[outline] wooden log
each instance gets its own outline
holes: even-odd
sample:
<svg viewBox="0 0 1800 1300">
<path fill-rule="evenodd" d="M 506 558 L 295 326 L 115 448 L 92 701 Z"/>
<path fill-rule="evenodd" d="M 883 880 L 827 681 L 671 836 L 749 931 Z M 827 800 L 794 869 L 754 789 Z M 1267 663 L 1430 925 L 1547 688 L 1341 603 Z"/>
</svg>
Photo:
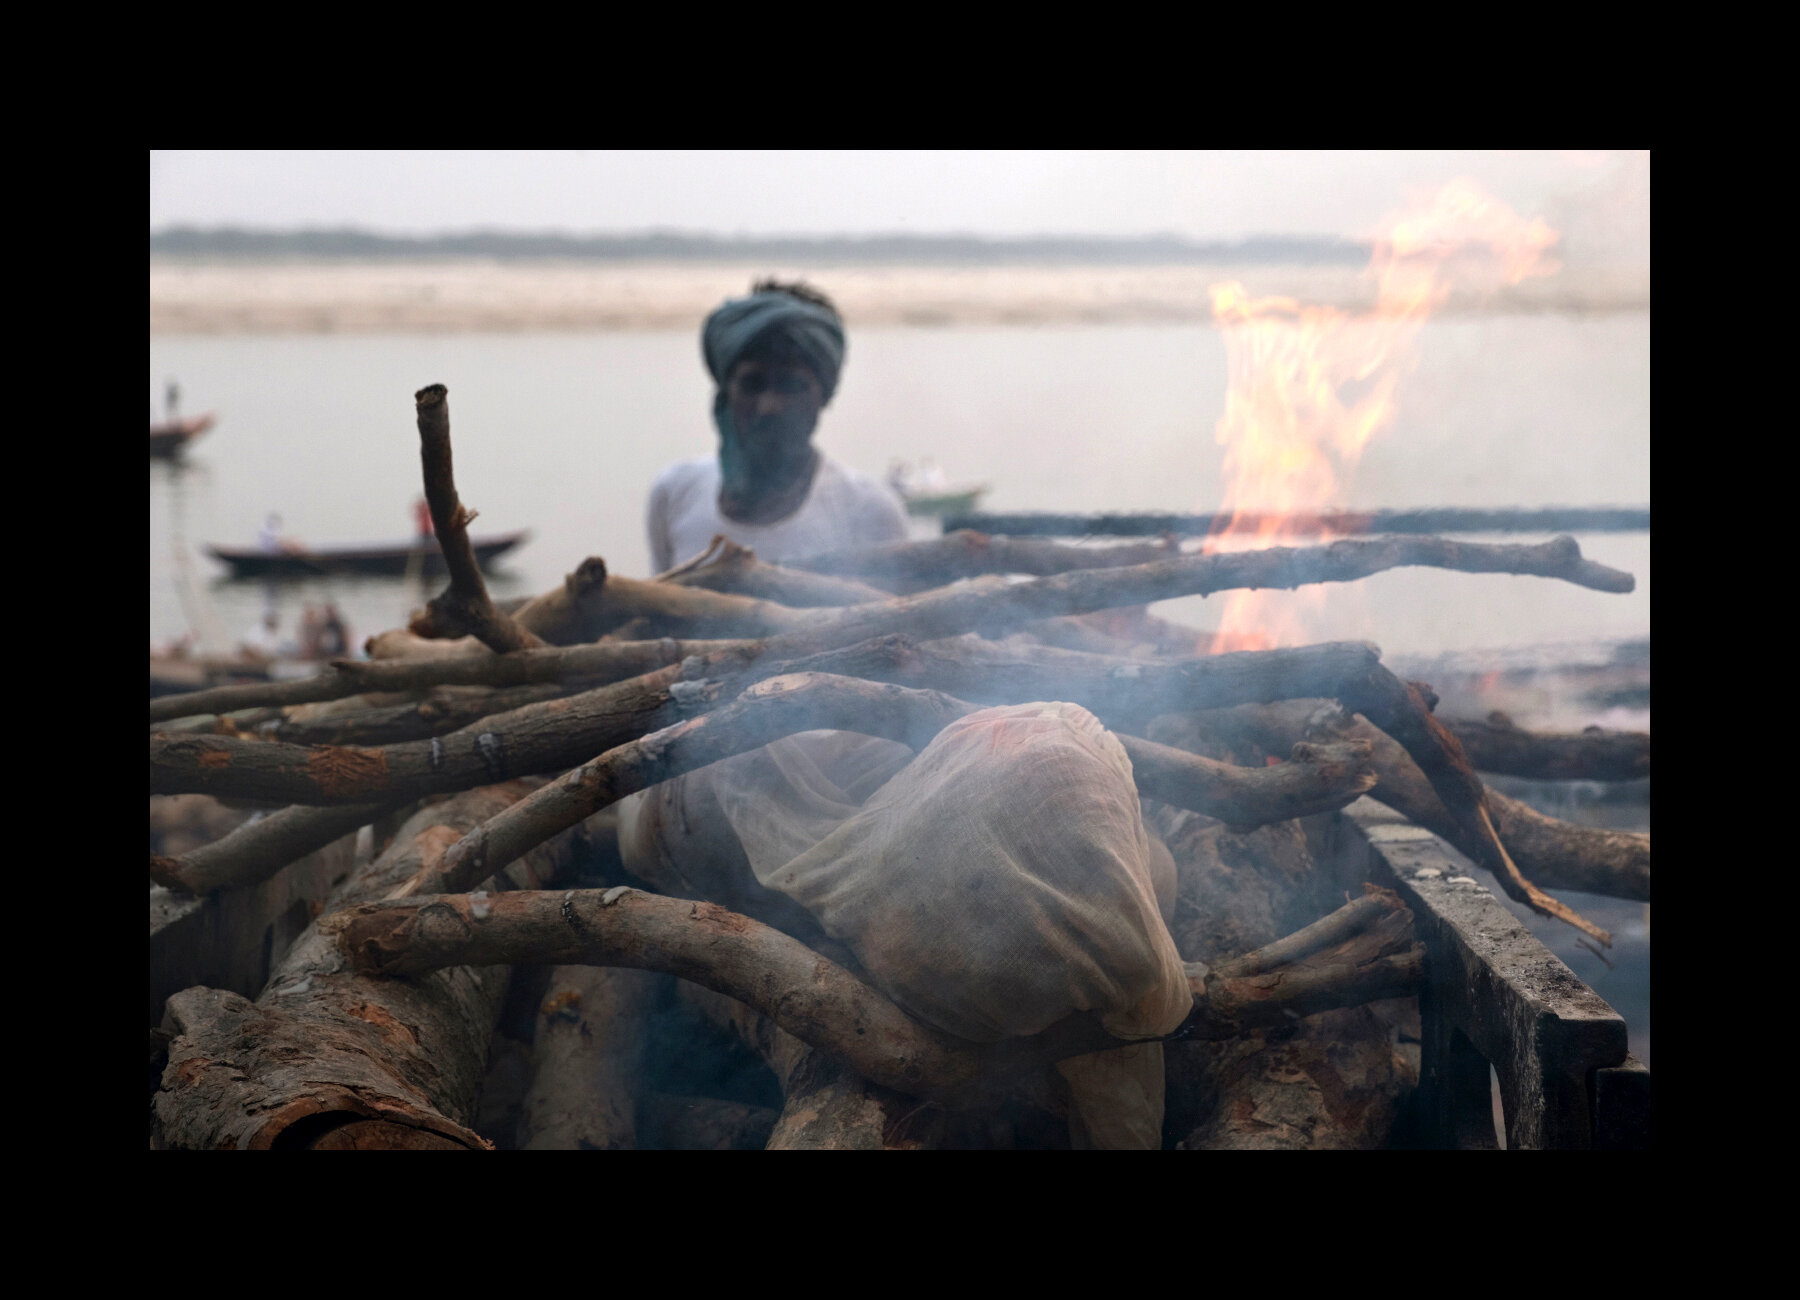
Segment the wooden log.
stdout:
<svg viewBox="0 0 1800 1300">
<path fill-rule="evenodd" d="M 1646 507 L 1453 508 L 1397 509 L 1274 514 L 1247 512 L 1208 514 L 1089 514 L 972 512 L 945 517 L 945 530 L 966 529 L 1024 537 L 1063 536 L 1207 536 L 1227 530 L 1252 532 L 1264 536 L 1345 536 L 1371 534 L 1634 532 L 1650 529 L 1650 509 Z"/>
<path fill-rule="evenodd" d="M 505 969 L 454 969 L 419 980 L 375 982 L 345 969 L 339 953 L 315 922 L 284 960 L 257 1001 L 207 988 L 192 988 L 169 999 L 167 1026 L 177 1032 L 154 1106 L 161 1144 L 170 1148 L 304 1149 L 346 1123 L 372 1118 L 424 1130 L 474 1150 L 487 1145 L 469 1128 L 491 1031 L 508 983 Z M 330 902 L 337 907 L 368 896 L 443 848 L 460 830 L 527 793 L 528 786 L 515 782 L 471 792 L 415 814 L 387 852 L 351 877 Z"/>
<path fill-rule="evenodd" d="M 283 717 L 254 731 L 257 738 L 297 745 L 382 745 L 424 739 L 454 731 L 493 715 L 591 689 L 600 682 L 578 681 L 498 688 L 478 687 L 435 687 L 419 698 L 402 703 Z"/>
<path fill-rule="evenodd" d="M 1377 664 L 1363 680 L 1337 692 L 1341 700 L 1399 741 L 1426 777 L 1437 796 L 1463 831 L 1461 842 L 1474 860 L 1494 875 L 1508 895 L 1542 915 L 1554 917 L 1589 935 L 1603 946 L 1612 946 L 1611 934 L 1543 890 L 1520 871 L 1497 832 L 1486 790 L 1456 739 L 1431 712 L 1436 697 L 1428 700 L 1419 685 L 1401 681 L 1384 667 Z"/>
<path fill-rule="evenodd" d="M 223 889 L 248 887 L 272 877 L 284 867 L 395 810 L 398 804 L 370 803 L 327 808 L 291 807 L 247 823 L 216 841 L 176 856 L 151 854 L 149 875 L 152 882 L 192 896 Z"/>
<path fill-rule="evenodd" d="M 1520 729 L 1505 713 L 1492 712 L 1483 720 L 1444 718 L 1444 725 L 1457 739 L 1478 771 L 1536 779 L 1622 781 L 1645 778 L 1650 775 L 1650 735 L 1646 732 L 1631 732 L 1589 727 L 1578 733 L 1546 733 Z"/>
<path fill-rule="evenodd" d="M 486 686 L 495 688 L 590 679 L 596 684 L 618 682 L 678 663 L 691 656 L 725 648 L 725 642 L 664 639 L 594 645 L 560 646 L 495 655 L 478 645 L 481 653 L 362 661 L 336 660 L 322 673 L 295 681 L 246 684 L 153 699 L 149 719 L 154 724 L 176 718 L 271 706 L 285 706 L 340 699 L 376 692 L 414 692 L 445 686 Z M 427 646 L 453 644 L 412 638 Z"/>
<path fill-rule="evenodd" d="M 1243 768 L 1216 762 L 1125 734 L 1117 736 L 1132 763 L 1134 778 L 1141 793 L 1181 808 L 1203 812 L 1241 830 L 1343 807 L 1376 784 L 1368 748 L 1358 742 L 1294 746 L 1287 762 L 1261 768 Z"/>
<path fill-rule="evenodd" d="M 505 997 L 509 974 L 505 967 L 452 966 L 416 980 L 372 980 L 346 967 L 326 928 L 334 910 L 384 893 L 467 828 L 527 792 L 529 783 L 507 782 L 431 805 L 409 819 L 386 852 L 353 874 L 291 950 L 256 1001 L 199 987 L 170 998 L 168 1027 L 178 1031 L 154 1106 L 161 1143 L 168 1147 L 253 1149 L 307 1147 L 349 1123 L 371 1118 L 427 1131 L 472 1150 L 487 1146 L 471 1129 L 490 1036 Z M 579 830 L 544 847 L 508 872 L 507 886 L 548 883 L 590 849 Z M 478 912 L 486 905 L 484 895 L 466 896 Z"/>
<path fill-rule="evenodd" d="M 1462 823 L 1450 814 L 1407 750 L 1368 720 L 1347 715 L 1334 702 L 1297 700 L 1274 704 L 1242 706 L 1200 714 L 1194 722 L 1205 733 L 1238 737 L 1274 753 L 1310 736 L 1368 740 L 1378 781 L 1369 795 L 1443 838 L 1473 860 L 1479 861 Z M 1650 902 L 1650 835 L 1573 825 L 1545 815 L 1489 787 L 1485 796 L 1498 832 L 1519 868 L 1547 887 L 1572 890 Z M 1166 727 L 1157 733 L 1174 738 Z"/>
<path fill-rule="evenodd" d="M 492 605 L 466 527 L 476 516 L 462 505 L 454 484 L 446 387 L 436 383 L 416 392 L 415 401 L 425 493 L 437 538 L 449 575 L 449 585 L 410 626 L 417 635 L 433 638 L 473 636 L 497 653 L 544 645 L 543 641 Z"/>
<path fill-rule="evenodd" d="M 1135 659 L 1010 642 L 1001 646 L 972 636 L 924 642 L 897 634 L 790 660 L 765 655 L 746 664 L 741 681 L 799 672 L 821 672 L 942 691 L 984 705 L 1054 700 L 1081 704 L 1116 730 L 1135 731 L 1159 714 L 1300 697 L 1330 697 L 1347 684 L 1361 681 L 1380 660 L 1380 650 L 1367 642 L 1336 642 L 1310 646 L 1162 660 Z M 701 661 L 730 660 L 733 652 L 725 651 Z"/>
<path fill-rule="evenodd" d="M 1536 545 L 1460 543 L 1437 537 L 1388 537 L 1344 540 L 1310 548 L 1280 548 L 1148 559 L 1132 548 L 1080 548 L 977 535 L 944 538 L 937 544 L 902 543 L 847 554 L 844 564 L 826 556 L 793 562 L 793 567 L 878 578 L 887 573 L 912 575 L 1020 572 L 1066 574 L 1080 570 L 1143 571 L 1124 579 L 1136 595 L 1113 603 L 1136 606 L 1172 596 L 1206 594 L 1232 586 L 1289 587 L 1311 582 L 1353 580 L 1391 567 L 1426 565 L 1470 572 L 1526 573 L 1561 579 L 1605 591 L 1631 591 L 1631 576 L 1581 559 L 1577 542 L 1567 535 Z M 1077 608 L 1048 609 L 1042 615 L 1083 612 Z M 915 564 L 905 557 L 930 556 L 927 565 Z M 1123 562 L 1126 552 L 1138 563 Z"/>
<path fill-rule="evenodd" d="M 379 747 L 337 746 L 306 747 L 217 736 L 150 736 L 151 793 L 197 792 L 278 803 L 334 804 L 416 799 L 429 794 L 470 788 L 519 775 L 563 770 L 616 745 L 666 726 L 710 705 L 718 692 L 697 686 L 684 691 L 693 707 L 676 702 L 670 691 L 683 672 L 678 665 L 576 695 L 515 709 L 440 737 Z"/>
<path fill-rule="evenodd" d="M 348 834 L 291 860 L 253 884 L 198 895 L 157 886 L 149 889 L 147 1025 L 161 1024 L 169 997 L 198 984 L 254 998 L 329 897 L 357 865 L 358 836 Z"/>
<path fill-rule="evenodd" d="M 525 604 L 514 617 L 543 632 L 545 639 L 562 644 L 594 640 L 640 618 L 690 637 L 720 633 L 737 637 L 770 635 L 810 626 L 818 617 L 813 613 L 766 599 L 668 582 L 633 579 L 611 573 L 601 557 L 590 557 L 565 578 L 564 585 Z"/>
<path fill-rule="evenodd" d="M 763 651 L 775 657 L 796 657 L 896 632 L 931 639 L 975 631 L 993 635 L 1038 619 L 1123 607 L 1237 588 L 1290 588 L 1313 583 L 1350 581 L 1402 566 L 1431 566 L 1466 572 L 1528 574 L 1559 579 L 1602 591 L 1628 593 L 1635 584 L 1631 575 L 1584 559 L 1572 536 L 1534 545 L 1487 545 L 1424 536 L 1339 541 L 1310 548 L 1279 547 L 1211 555 L 1184 555 L 1136 566 L 1072 572 L 1015 583 L 991 577 L 876 605 L 850 607 L 828 615 L 808 630 L 772 638 Z"/>
<path fill-rule="evenodd" d="M 1154 562 L 1178 552 L 1173 543 L 1093 547 L 988 534 L 960 528 L 935 539 L 898 542 L 842 550 L 791 562 L 790 567 L 828 574 L 859 577 L 902 591 L 916 591 L 961 579 L 990 574 L 1013 573 L 1043 576 L 1075 570 L 1109 568 Z"/>
<path fill-rule="evenodd" d="M 646 1019 L 659 977 L 650 972 L 561 965 L 554 970 L 538 1016 L 533 1046 L 535 1069 L 520 1121 L 518 1147 L 527 1150 L 628 1150 L 637 1148 L 637 1096 L 645 1046 Z"/>
<path fill-rule="evenodd" d="M 1035 1036 L 985 1045 L 968 1043 L 914 1020 L 856 976 L 767 926 L 709 904 L 664 898 L 620 886 L 605 891 L 513 892 L 478 900 L 461 894 L 381 901 L 338 911 L 327 921 L 347 959 L 360 971 L 413 976 L 444 967 L 494 964 L 587 964 L 661 970 L 735 998 L 774 1020 L 778 1026 L 874 1083 L 923 1099 L 958 1106 L 1061 1059 L 1127 1045 L 1106 1033 L 1093 1016 L 1072 1016 Z M 1279 970 L 1239 980 L 1195 981 L 1196 1008 L 1175 1036 L 1207 1038 L 1226 1037 L 1335 1006 L 1406 995 L 1417 985 L 1418 953 L 1392 954 L 1393 935 L 1384 931 Z M 1343 1000 L 1332 1002 L 1332 987 L 1340 988 Z"/>
<path fill-rule="evenodd" d="M 794 608 L 853 605 L 888 599 L 892 593 L 859 581 L 766 563 L 758 559 L 753 550 L 716 534 L 708 548 L 690 560 L 656 577 L 658 582 L 758 598 Z"/>
<path fill-rule="evenodd" d="M 764 1145 L 768 1150 L 919 1150 L 940 1146 L 944 1135 L 944 1112 L 941 1107 L 922 1107 L 915 1098 L 873 1083 L 780 1028 L 772 1020 L 735 999 L 683 980 L 679 985 L 679 997 L 717 1027 L 730 1032 L 771 1068 L 785 1098 Z"/>
</svg>

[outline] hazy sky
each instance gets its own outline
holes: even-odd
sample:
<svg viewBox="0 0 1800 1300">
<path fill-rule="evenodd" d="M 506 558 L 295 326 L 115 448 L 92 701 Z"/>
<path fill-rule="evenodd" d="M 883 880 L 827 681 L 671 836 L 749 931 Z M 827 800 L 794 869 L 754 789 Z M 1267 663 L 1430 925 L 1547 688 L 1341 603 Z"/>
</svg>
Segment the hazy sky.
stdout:
<svg viewBox="0 0 1800 1300">
<path fill-rule="evenodd" d="M 395 235 L 492 228 L 593 233 L 669 229 L 730 235 L 916 233 L 1133 235 L 1172 232 L 1205 240 L 1258 234 L 1363 235 L 1413 190 L 1468 175 L 1524 215 L 1544 217 L 1586 243 L 1648 256 L 1649 162 L 1647 151 L 585 151 L 151 151 L 150 226 L 236 224 L 277 229 L 349 225 Z"/>
</svg>

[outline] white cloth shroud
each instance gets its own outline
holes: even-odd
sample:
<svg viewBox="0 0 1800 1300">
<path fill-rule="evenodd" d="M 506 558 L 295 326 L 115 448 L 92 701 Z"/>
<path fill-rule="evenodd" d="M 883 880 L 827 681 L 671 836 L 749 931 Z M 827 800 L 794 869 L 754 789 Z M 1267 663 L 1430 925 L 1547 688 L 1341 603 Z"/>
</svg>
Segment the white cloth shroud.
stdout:
<svg viewBox="0 0 1800 1300">
<path fill-rule="evenodd" d="M 977 1043 L 1033 1034 L 1075 1012 L 1092 1012 L 1117 1038 L 1150 1038 L 1171 1032 L 1191 1010 L 1191 992 L 1157 895 L 1173 898 L 1173 862 L 1144 827 L 1129 760 L 1120 745 L 1086 709 L 1065 702 L 987 708 L 950 724 L 917 756 L 899 743 L 845 732 L 805 732 L 659 785 L 621 804 L 620 846 L 628 869 L 656 885 L 719 899 L 717 874 L 740 851 L 758 882 L 797 901 L 853 952 L 875 986 L 920 1020 Z M 1161 1044 L 1147 1043 L 1063 1062 L 1074 1105 L 1071 1130 L 1082 1146 L 1159 1147 L 1163 1086 Z"/>
</svg>

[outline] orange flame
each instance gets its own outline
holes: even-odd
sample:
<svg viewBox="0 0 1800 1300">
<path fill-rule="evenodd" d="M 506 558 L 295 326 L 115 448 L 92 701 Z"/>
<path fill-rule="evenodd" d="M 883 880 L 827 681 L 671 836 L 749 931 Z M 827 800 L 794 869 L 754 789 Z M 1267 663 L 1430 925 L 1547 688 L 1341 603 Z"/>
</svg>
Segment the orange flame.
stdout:
<svg viewBox="0 0 1800 1300">
<path fill-rule="evenodd" d="M 1397 386 L 1413 360 L 1413 344 L 1426 319 L 1456 288 L 1480 292 L 1557 269 L 1546 253 L 1559 237 L 1543 220 L 1525 220 L 1467 180 L 1453 181 L 1412 210 L 1388 214 L 1377 236 L 1370 268 L 1378 289 L 1374 309 L 1360 314 L 1281 297 L 1254 298 L 1235 281 L 1211 286 L 1214 316 L 1225 337 L 1228 377 L 1225 408 L 1216 428 L 1227 484 L 1216 525 L 1203 544 L 1204 553 L 1269 545 L 1276 537 L 1303 532 L 1332 535 L 1303 517 L 1344 507 L 1344 485 L 1370 440 L 1393 419 Z M 1212 653 L 1305 642 L 1302 601 L 1271 601 L 1265 593 L 1242 589 L 1228 594 Z"/>
</svg>

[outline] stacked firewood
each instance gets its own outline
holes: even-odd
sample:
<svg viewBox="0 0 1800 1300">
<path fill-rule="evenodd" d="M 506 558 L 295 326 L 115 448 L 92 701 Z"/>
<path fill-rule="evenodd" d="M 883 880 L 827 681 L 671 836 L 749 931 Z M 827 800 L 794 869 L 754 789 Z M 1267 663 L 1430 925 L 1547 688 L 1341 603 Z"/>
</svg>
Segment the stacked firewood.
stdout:
<svg viewBox="0 0 1800 1300">
<path fill-rule="evenodd" d="M 1149 545 L 1092 548 L 964 533 L 774 566 L 727 542 L 655 581 L 626 580 L 590 558 L 556 590 L 505 611 L 487 597 L 452 476 L 445 390 L 417 394 L 425 490 L 452 579 L 409 628 L 372 639 L 368 662 L 341 661 L 311 680 L 219 688 L 151 701 L 151 792 L 280 807 L 206 844 L 151 855 L 151 881 L 192 894 L 247 887 L 370 825 L 369 848 L 254 998 L 198 987 L 169 998 L 153 1133 L 166 1148 L 489 1147 L 476 1126 L 497 1025 L 524 1002 L 533 1052 L 517 1144 L 617 1149 L 650 1131 L 705 1122 L 715 1145 L 743 1144 L 746 1131 L 772 1148 L 1056 1144 L 1054 1061 L 1120 1046 L 1091 1016 L 1073 1016 L 1030 1038 L 967 1043 L 906 1015 L 798 906 L 751 881 L 728 897 L 684 898 L 649 891 L 618 867 L 610 808 L 625 796 L 784 737 L 827 728 L 924 746 L 947 724 L 988 705 L 1057 699 L 1085 706 L 1125 747 L 1147 816 L 1178 868 L 1170 930 L 1188 967 L 1194 1010 L 1168 1041 L 1167 1141 L 1188 1146 L 1357 1146 L 1384 1142 L 1410 1078 L 1401 1043 L 1422 960 L 1397 897 L 1328 876 L 1307 847 L 1309 821 L 1367 794 L 1444 837 L 1527 906 L 1611 941 L 1546 888 L 1649 899 L 1649 838 L 1555 822 L 1485 786 L 1468 751 L 1486 738 L 1438 719 L 1429 688 L 1397 679 L 1364 642 L 1206 656 L 1196 635 L 1143 614 L 1148 602 L 1221 590 L 1351 580 L 1403 564 L 1536 575 L 1618 593 L 1632 577 L 1584 559 L 1573 539 L 1506 547 L 1409 536 L 1205 556 Z M 672 1014 L 713 1027 L 765 1063 L 779 1087 L 779 1108 L 641 1096 L 648 1021 Z M 1558 763 L 1612 762 L 1636 740 L 1592 734 L 1562 743 Z"/>
</svg>

